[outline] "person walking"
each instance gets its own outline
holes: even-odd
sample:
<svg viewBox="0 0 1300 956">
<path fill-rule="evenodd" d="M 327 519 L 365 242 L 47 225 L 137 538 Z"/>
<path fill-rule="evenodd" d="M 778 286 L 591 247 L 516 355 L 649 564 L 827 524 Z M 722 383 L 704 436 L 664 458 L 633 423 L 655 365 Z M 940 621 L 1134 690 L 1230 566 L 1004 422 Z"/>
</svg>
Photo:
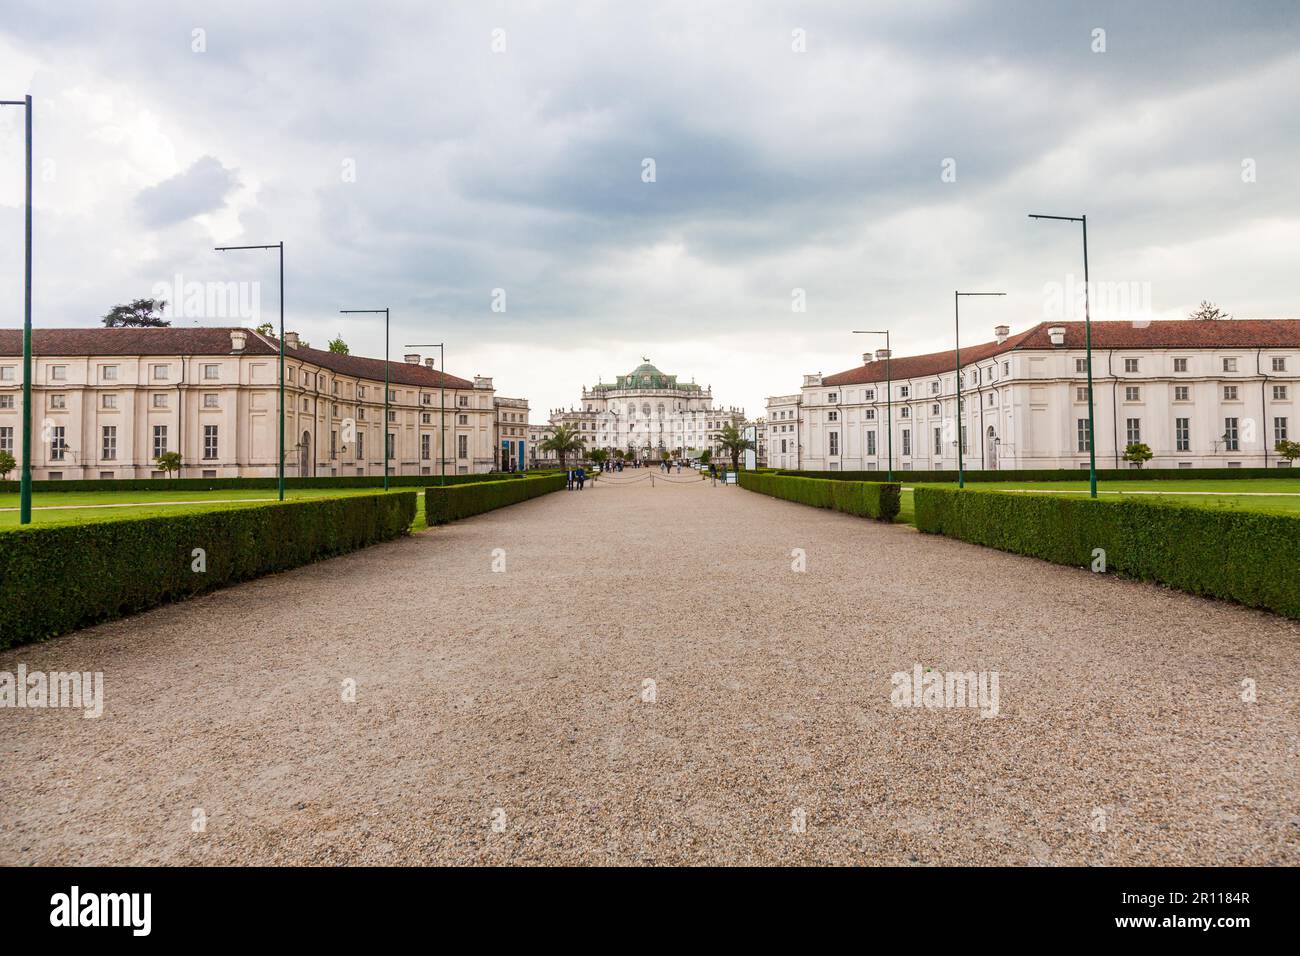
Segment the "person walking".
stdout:
<svg viewBox="0 0 1300 956">
<path fill-rule="evenodd" d="M 577 470 L 577 474 L 578 490 L 583 490 L 586 476 L 584 468 L 580 466 Z"/>
</svg>

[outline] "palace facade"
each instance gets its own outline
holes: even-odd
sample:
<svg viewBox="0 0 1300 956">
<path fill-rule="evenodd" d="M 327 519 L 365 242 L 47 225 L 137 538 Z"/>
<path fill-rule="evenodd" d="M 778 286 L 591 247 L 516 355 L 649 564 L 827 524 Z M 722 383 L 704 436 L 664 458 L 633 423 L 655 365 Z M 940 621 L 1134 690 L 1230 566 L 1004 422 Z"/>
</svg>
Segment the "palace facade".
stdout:
<svg viewBox="0 0 1300 956">
<path fill-rule="evenodd" d="M 697 457 L 706 449 L 718 455 L 717 433 L 726 423 L 742 427 L 745 420 L 742 408 L 717 406 L 708 387 L 678 381 L 677 376 L 663 373 L 647 360 L 626 375 L 618 375 L 614 383 L 600 383 L 582 391 L 581 404 L 569 409 L 552 409 L 549 426 L 569 425 L 586 440 L 586 449 L 621 450 L 642 459 L 658 459 L 663 450 L 676 457 Z"/>
<path fill-rule="evenodd" d="M 957 468 L 958 419 L 964 467 L 971 469 L 1031 469 L 1088 468 L 1086 333 L 1083 322 L 1043 322 L 1013 336 L 1006 325 L 996 327 L 993 341 L 962 348 L 960 370 L 954 351 L 893 358 L 883 349 L 864 355 L 861 366 L 831 375 L 807 374 L 799 393 L 769 398 L 767 406 L 767 459 L 772 467 L 811 470 L 886 470 L 890 462 L 899 470 L 945 470 Z M 1127 468 L 1123 456 L 1128 444 L 1145 443 L 1154 455 L 1147 468 L 1287 467 L 1274 450 L 1276 442 L 1300 436 L 1300 319 L 1092 322 L 1092 366 L 1097 467 Z M 958 375 L 961 379 L 961 409 L 957 403 Z"/>
<path fill-rule="evenodd" d="M 182 477 L 263 477 L 276 475 L 279 420 L 279 340 L 245 328 L 163 328 L 34 329 L 33 334 L 32 470 L 34 479 L 163 477 L 155 459 L 164 452 L 180 452 Z M 389 447 L 391 475 L 465 474 L 491 471 L 519 430 L 526 434 L 527 406 L 496 404 L 491 378 L 465 379 L 443 373 L 414 353 L 388 364 L 389 415 L 385 426 L 385 361 L 309 348 L 291 331 L 285 334 L 285 473 L 290 476 L 383 475 L 385 439 Z M 21 465 L 22 393 L 21 330 L 0 330 L 0 450 L 10 451 Z"/>
</svg>

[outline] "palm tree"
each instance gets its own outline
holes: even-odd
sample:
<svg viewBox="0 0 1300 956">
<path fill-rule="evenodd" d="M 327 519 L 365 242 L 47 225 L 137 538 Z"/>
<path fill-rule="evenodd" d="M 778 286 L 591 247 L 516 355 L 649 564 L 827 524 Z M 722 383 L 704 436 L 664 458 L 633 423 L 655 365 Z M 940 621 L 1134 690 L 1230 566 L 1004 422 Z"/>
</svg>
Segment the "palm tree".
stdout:
<svg viewBox="0 0 1300 956">
<path fill-rule="evenodd" d="M 550 436 L 542 443 L 541 448 L 545 451 L 556 453 L 561 470 L 566 470 L 566 457 L 570 454 L 579 454 L 584 450 L 585 440 L 573 427 L 565 425 L 558 425 Z"/>
<path fill-rule="evenodd" d="M 722 427 L 718 434 L 716 440 L 721 452 L 731 457 L 733 470 L 739 470 L 739 459 L 741 452 L 755 448 L 754 442 L 746 439 L 734 423 L 729 422 Z"/>
</svg>

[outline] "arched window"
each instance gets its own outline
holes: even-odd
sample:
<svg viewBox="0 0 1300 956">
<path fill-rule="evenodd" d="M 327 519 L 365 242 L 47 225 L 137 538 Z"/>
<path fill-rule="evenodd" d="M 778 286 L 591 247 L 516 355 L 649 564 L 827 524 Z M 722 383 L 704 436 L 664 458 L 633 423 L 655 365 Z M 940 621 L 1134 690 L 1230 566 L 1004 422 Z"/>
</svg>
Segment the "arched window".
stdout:
<svg viewBox="0 0 1300 956">
<path fill-rule="evenodd" d="M 657 407 L 657 413 L 660 418 L 664 417 L 665 413 L 665 405 L 661 402 Z"/>
<path fill-rule="evenodd" d="M 643 417 L 649 418 L 651 415 L 651 409 L 649 403 L 643 403 L 642 408 L 642 413 Z"/>
</svg>

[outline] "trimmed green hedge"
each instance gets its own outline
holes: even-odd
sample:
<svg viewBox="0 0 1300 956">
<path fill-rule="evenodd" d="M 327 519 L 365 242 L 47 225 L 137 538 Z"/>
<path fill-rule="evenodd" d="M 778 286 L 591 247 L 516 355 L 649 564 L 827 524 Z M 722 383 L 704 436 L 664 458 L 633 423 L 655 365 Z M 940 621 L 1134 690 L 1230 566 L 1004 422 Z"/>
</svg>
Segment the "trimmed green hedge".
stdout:
<svg viewBox="0 0 1300 956">
<path fill-rule="evenodd" d="M 187 491 L 243 489 L 274 489 L 278 487 L 277 477 L 249 478 L 92 479 L 42 480 L 33 482 L 33 490 L 41 492 Z M 323 488 L 383 488 L 382 476 L 286 477 L 286 489 Z M 447 474 L 445 484 L 450 485 L 512 479 L 524 477 L 524 473 Z M 390 488 L 407 487 L 421 488 L 441 483 L 437 474 L 424 476 L 389 476 Z M 0 481 L 0 493 L 17 494 L 20 490 L 19 480 Z"/>
<path fill-rule="evenodd" d="M 425 490 L 426 520 L 429 525 L 439 525 L 521 502 L 531 498 L 564 489 L 567 482 L 565 473 L 513 480 L 494 481 L 446 487 L 430 487 Z"/>
<path fill-rule="evenodd" d="M 753 472 L 741 472 L 738 477 L 738 483 L 742 488 L 775 497 L 817 507 L 827 508 L 859 516 L 891 521 L 899 512 L 900 485 L 896 483 L 857 481 L 835 481 L 786 475 L 770 475 Z"/>
<path fill-rule="evenodd" d="M 1125 499 L 1117 501 L 1012 492 L 918 488 L 914 491 L 917 529 L 1066 565 L 1091 568 L 1097 548 L 1105 551 L 1106 570 L 1192 593 L 1266 609 L 1300 619 L 1300 517 L 1215 509 Z"/>
<path fill-rule="evenodd" d="M 1097 469 L 1098 481 L 1167 480 L 1221 480 L 1267 478 L 1300 478 L 1300 468 L 1273 468 Z M 965 470 L 965 482 L 1011 482 L 1088 481 L 1087 469 L 1035 469 L 1009 470 Z M 784 469 L 777 474 L 844 481 L 880 481 L 887 471 L 800 471 Z M 907 471 L 894 469 L 893 480 L 908 483 L 956 483 L 959 477 L 956 470 L 926 471 Z"/>
<path fill-rule="evenodd" d="M 278 572 L 407 534 L 416 511 L 416 492 L 391 493 L 230 507 L 165 516 L 102 521 L 74 525 L 28 526 L 0 533 L 0 648 L 49 638 L 62 633 L 267 574 Z M 202 549 L 205 568 L 196 571 L 197 549 Z"/>
</svg>

